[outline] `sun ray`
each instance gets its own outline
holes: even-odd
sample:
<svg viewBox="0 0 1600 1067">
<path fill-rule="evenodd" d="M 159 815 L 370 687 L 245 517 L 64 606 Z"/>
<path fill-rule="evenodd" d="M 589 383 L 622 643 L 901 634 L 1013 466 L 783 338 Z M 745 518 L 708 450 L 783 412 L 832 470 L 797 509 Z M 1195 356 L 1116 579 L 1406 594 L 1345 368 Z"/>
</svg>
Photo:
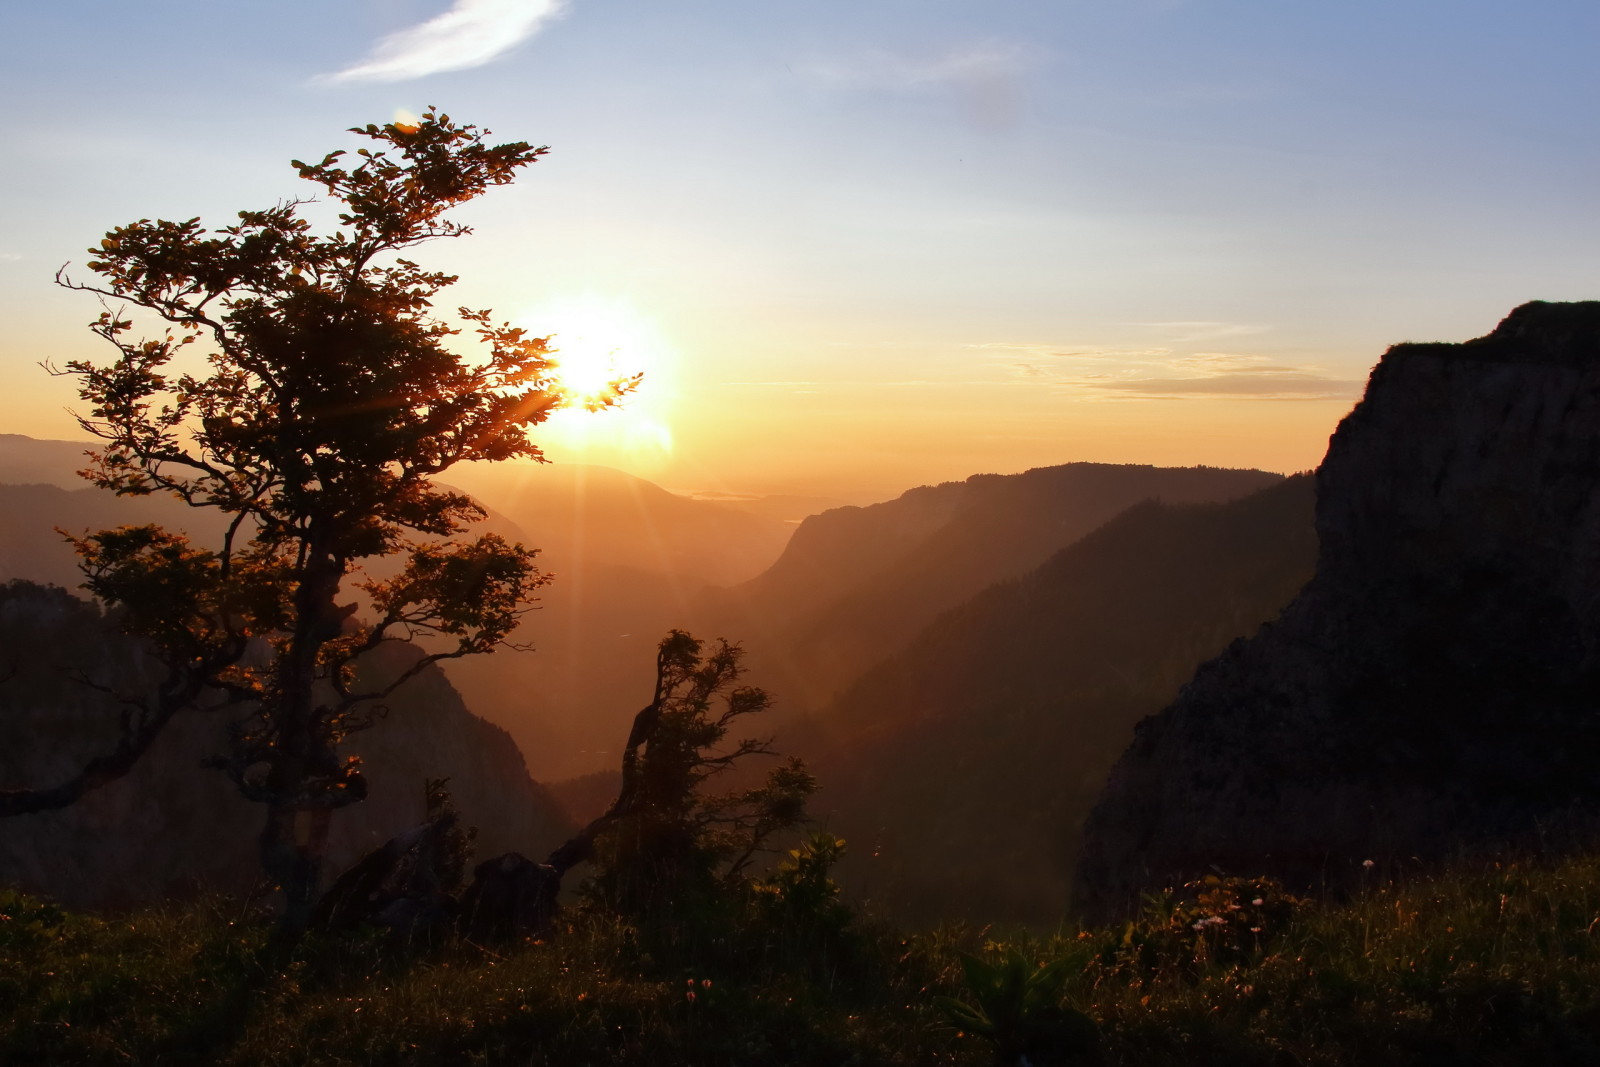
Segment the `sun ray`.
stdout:
<svg viewBox="0 0 1600 1067">
<path fill-rule="evenodd" d="M 543 301 L 516 317 L 520 325 L 548 338 L 553 349 L 555 383 L 569 396 L 568 406 L 554 414 L 539 430 L 541 442 L 553 456 L 638 469 L 666 462 L 673 450 L 671 419 L 674 355 L 652 322 L 642 316 L 624 300 L 588 295 Z M 613 406 L 597 410 L 617 383 L 636 380 L 637 386 Z"/>
</svg>

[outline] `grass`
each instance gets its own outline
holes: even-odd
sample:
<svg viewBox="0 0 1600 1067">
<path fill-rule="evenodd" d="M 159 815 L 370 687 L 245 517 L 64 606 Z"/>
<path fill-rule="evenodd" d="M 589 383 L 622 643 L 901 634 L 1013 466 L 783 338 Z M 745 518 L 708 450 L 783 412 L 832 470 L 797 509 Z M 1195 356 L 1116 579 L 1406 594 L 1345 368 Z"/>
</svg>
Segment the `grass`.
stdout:
<svg viewBox="0 0 1600 1067">
<path fill-rule="evenodd" d="M 1036 965 L 1066 960 L 1063 998 L 1097 1024 L 1098 1050 L 1061 1054 L 1055 1061 L 1132 1065 L 1523 1065 L 1600 1063 L 1600 856 L 1556 863 L 1507 863 L 1378 887 L 1341 907 L 1299 903 L 1265 882 L 1215 882 L 1154 900 L 1134 924 L 1042 936 L 949 928 L 908 936 L 859 920 L 845 929 L 763 926 L 748 914 L 663 937 L 596 915 L 576 914 L 556 938 L 491 952 L 469 944 L 398 945 L 379 933 L 304 943 L 286 958 L 272 955 L 264 926 L 220 902 L 113 917 L 70 914 L 31 897 L 0 895 L 0 1062 L 7 1064 L 989 1064 L 994 1052 L 937 1007 L 936 997 L 966 998 L 962 951 L 996 962 L 1019 955 Z"/>
</svg>

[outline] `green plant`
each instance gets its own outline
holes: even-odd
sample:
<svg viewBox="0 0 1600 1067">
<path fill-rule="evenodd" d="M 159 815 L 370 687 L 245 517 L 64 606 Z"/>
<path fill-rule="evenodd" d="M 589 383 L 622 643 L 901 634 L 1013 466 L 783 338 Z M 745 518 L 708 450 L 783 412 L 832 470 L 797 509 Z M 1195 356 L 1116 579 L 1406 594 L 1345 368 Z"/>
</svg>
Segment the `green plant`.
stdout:
<svg viewBox="0 0 1600 1067">
<path fill-rule="evenodd" d="M 832 868 L 845 854 L 846 842 L 826 831 L 815 830 L 765 878 L 753 883 L 752 889 L 758 908 L 769 922 L 789 923 L 808 928 L 839 931 L 849 924 L 853 912 L 839 897 L 839 887 L 830 876 Z"/>
<path fill-rule="evenodd" d="M 593 859 L 597 870 L 585 887 L 591 900 L 618 913 L 641 919 L 675 921 L 697 912 L 717 920 L 741 898 L 746 868 L 759 853 L 770 851 L 769 839 L 806 821 L 805 803 L 817 785 L 801 761 L 791 758 L 772 770 L 759 787 L 718 794 L 707 791 L 706 782 L 752 756 L 775 755 L 767 740 L 728 741 L 729 732 L 741 719 L 767 711 L 771 701 L 763 690 L 742 684 L 741 648 L 722 639 L 710 647 L 685 632 L 673 630 L 659 643 L 655 691 L 651 702 L 637 714 L 623 751 L 620 792 L 609 808 L 547 859 L 549 867 L 561 874 L 583 860 Z"/>
<path fill-rule="evenodd" d="M 1169 970 L 1191 977 L 1208 966 L 1230 966 L 1259 959 L 1305 907 L 1307 902 L 1285 891 L 1280 884 L 1269 878 L 1247 878 L 1210 875 L 1180 887 L 1146 895 L 1140 916 L 1100 944 L 1100 963 L 1146 976 Z"/>
<path fill-rule="evenodd" d="M 938 996 L 934 1002 L 957 1026 L 988 1041 L 994 1047 L 997 1063 L 1007 1065 L 1071 1064 L 1086 1062 L 1098 1052 L 1098 1034 L 1095 1022 L 1083 1012 L 1063 1003 L 1065 980 L 1085 962 L 1073 953 L 1036 966 L 1015 946 L 1008 946 L 993 964 L 964 953 L 960 956 L 968 1000 Z"/>
</svg>

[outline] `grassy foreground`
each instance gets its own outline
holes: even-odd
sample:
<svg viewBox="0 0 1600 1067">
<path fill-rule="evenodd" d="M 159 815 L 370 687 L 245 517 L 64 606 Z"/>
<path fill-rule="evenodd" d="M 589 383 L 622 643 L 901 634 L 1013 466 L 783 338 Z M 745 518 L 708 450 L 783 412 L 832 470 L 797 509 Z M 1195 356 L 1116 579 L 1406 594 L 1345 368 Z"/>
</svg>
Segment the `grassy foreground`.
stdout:
<svg viewBox="0 0 1600 1067">
<path fill-rule="evenodd" d="M 1040 1064 L 1600 1064 L 1600 857 L 1546 865 L 1508 864 L 1373 889 L 1352 904 L 1323 907 L 1296 901 L 1267 883 L 1211 881 L 1153 901 L 1137 924 L 1041 937 L 951 928 L 907 937 L 860 921 L 827 928 L 762 926 L 747 914 L 662 934 L 578 912 L 554 939 L 491 952 L 469 944 L 399 945 L 382 933 L 305 943 L 286 959 L 270 953 L 265 928 L 218 903 L 111 918 L 69 914 L 35 898 L 0 894 L 0 1064 L 984 1064 L 996 1062 L 996 1042 Z"/>
</svg>

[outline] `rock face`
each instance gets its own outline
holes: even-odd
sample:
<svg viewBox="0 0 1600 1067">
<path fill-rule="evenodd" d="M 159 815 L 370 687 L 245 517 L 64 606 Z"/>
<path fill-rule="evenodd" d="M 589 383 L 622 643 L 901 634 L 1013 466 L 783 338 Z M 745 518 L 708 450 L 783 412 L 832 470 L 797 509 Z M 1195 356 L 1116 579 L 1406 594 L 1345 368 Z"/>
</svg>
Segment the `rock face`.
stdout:
<svg viewBox="0 0 1600 1067">
<path fill-rule="evenodd" d="M 1172 706 L 1141 724 L 1089 820 L 1076 884 L 1080 905 L 1099 915 L 1124 909 L 1135 892 L 1211 869 L 1274 874 L 1305 887 L 1336 889 L 1360 876 L 1363 862 L 1447 858 L 1471 849 L 1567 840 L 1600 824 L 1600 671 L 1600 302 L 1523 305 L 1486 337 L 1461 344 L 1404 344 L 1392 348 L 1374 370 L 1364 399 L 1336 431 L 1318 477 L 1316 576 L 1274 624 L 1203 666 Z"/>
</svg>

